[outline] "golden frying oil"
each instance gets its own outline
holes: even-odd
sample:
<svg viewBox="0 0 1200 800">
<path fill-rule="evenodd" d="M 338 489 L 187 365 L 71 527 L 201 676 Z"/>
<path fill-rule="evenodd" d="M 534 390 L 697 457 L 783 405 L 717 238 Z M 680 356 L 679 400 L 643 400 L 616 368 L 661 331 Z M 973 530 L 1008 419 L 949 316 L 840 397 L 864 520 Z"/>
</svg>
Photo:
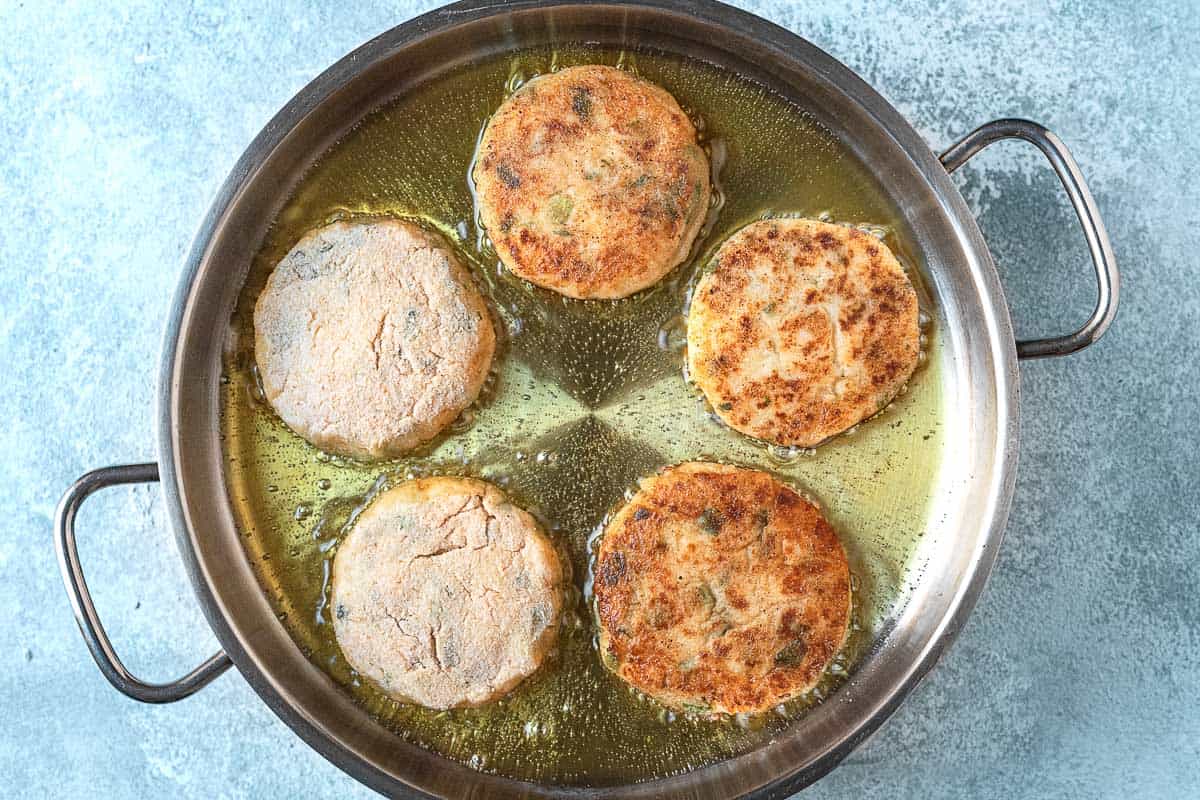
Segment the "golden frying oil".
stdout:
<svg viewBox="0 0 1200 800">
<path fill-rule="evenodd" d="M 396 734 L 477 768 L 529 780 L 602 785 L 678 773 L 745 751 L 770 738 L 844 680 L 902 592 L 906 564 L 925 526 L 943 445 L 937 337 L 927 330 L 926 361 L 902 396 L 877 417 L 811 452 L 771 448 L 723 427 L 683 377 L 683 316 L 689 288 L 717 245 L 738 227 L 764 215 L 797 214 L 865 225 L 887 242 L 917 277 L 894 214 L 855 158 L 807 113 L 756 85 L 708 65 L 660 55 L 578 47 L 521 52 L 463 69 L 412 92 L 370 116 L 324 155 L 296 189 L 266 238 L 234 313 L 223 388 L 222 418 L 228 486 L 249 556 L 268 595 L 300 648 Z M 586 595 L 592 533 L 638 478 L 668 464 L 707 458 L 771 470 L 819 502 L 844 541 L 855 576 L 855 625 L 846 647 L 817 690 L 773 712 L 750 720 L 707 720 L 672 714 L 629 689 L 600 666 Z M 289 431 L 262 401 L 253 366 L 252 308 L 270 270 L 305 231 L 335 219 L 363 215 L 404 215 L 440 231 L 470 265 L 492 302 L 503 341 L 485 395 L 450 431 L 408 458 L 381 465 L 358 464 L 323 454 Z M 695 118 L 717 170 L 713 212 L 692 260 L 651 290 L 618 302 L 574 302 L 523 283 L 503 270 L 475 223 L 468 174 L 477 137 L 490 112 L 521 82 L 548 70 L 581 63 L 618 64 L 666 87 Z M 337 542 L 374 490 L 416 474 L 469 474 L 493 481 L 539 517 L 573 563 L 575 587 L 555 658 L 505 699 L 482 708 L 437 712 L 391 701 L 350 670 L 336 645 L 326 606 L 328 570 Z"/>
</svg>

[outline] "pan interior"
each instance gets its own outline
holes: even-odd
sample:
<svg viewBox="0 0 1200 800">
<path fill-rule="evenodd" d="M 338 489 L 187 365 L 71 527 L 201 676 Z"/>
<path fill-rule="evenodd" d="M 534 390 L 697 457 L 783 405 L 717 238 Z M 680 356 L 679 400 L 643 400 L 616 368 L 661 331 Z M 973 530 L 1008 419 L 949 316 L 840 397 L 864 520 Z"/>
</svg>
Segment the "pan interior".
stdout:
<svg viewBox="0 0 1200 800">
<path fill-rule="evenodd" d="M 412 87 L 329 147 L 300 180 L 262 241 L 232 316 L 219 389 L 225 480 L 246 555 L 277 616 L 306 657 L 395 735 L 483 771 L 541 783 L 605 786 L 676 774 L 752 750 L 781 734 L 851 678 L 902 609 L 938 492 L 947 441 L 943 338 L 919 250 L 899 213 L 859 159 L 808 110 L 762 85 L 701 61 L 655 52 L 560 44 L 492 56 Z M 769 470 L 819 502 L 846 545 L 855 577 L 855 628 L 844 652 L 816 690 L 771 714 L 751 719 L 710 721 L 670 714 L 633 692 L 599 666 L 589 602 L 590 547 L 597 528 L 639 478 L 665 465 L 696 459 L 717 460 Z M 305 231 L 333 220 L 380 215 L 408 217 L 441 233 L 468 264 L 491 301 L 503 342 L 483 398 L 445 436 L 401 461 L 372 466 L 328 457 L 289 431 L 262 400 L 254 378 L 252 308 L 270 270 Z M 567 301 L 505 273 L 476 225 L 467 177 L 477 134 L 508 91 L 536 74 L 578 63 L 619 64 L 667 88 L 700 125 L 713 161 L 718 200 L 692 260 L 652 289 L 616 303 Z M 539 516 L 570 558 L 575 587 L 556 658 L 504 700 L 482 708 L 437 712 L 393 702 L 351 671 L 335 645 L 327 604 L 329 563 L 354 514 L 379 487 L 419 474 L 469 474 L 491 480 Z M 876 417 L 811 452 L 773 449 L 721 426 L 683 376 L 683 315 L 689 288 L 723 238 L 753 219 L 784 213 L 866 225 L 895 251 L 918 287 L 927 318 L 925 360 L 903 395 Z"/>
</svg>

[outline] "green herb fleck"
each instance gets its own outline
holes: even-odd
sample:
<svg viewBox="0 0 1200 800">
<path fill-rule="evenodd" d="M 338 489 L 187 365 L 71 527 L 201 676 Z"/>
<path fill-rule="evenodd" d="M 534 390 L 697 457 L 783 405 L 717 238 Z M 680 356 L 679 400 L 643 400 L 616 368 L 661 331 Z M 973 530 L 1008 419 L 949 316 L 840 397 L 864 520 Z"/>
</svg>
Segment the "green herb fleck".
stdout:
<svg viewBox="0 0 1200 800">
<path fill-rule="evenodd" d="M 688 202 L 687 211 L 685 219 L 689 224 L 695 220 L 700 209 L 700 203 L 702 188 L 702 184 L 695 182 L 691 196 Z"/>
<path fill-rule="evenodd" d="M 798 638 L 787 645 L 776 653 L 774 660 L 777 665 L 788 666 L 796 666 L 801 664 L 807 651 L 807 647 L 806 642 L 802 639 Z"/>
<path fill-rule="evenodd" d="M 590 96 L 590 91 L 585 87 L 574 87 L 572 90 L 572 109 L 581 119 L 586 121 L 590 116 L 592 108 L 592 104 Z"/>
<path fill-rule="evenodd" d="M 699 517 L 697 521 L 700 528 L 703 532 L 709 535 L 719 535 L 722 525 L 722 521 L 719 512 L 712 508 L 706 508 Z"/>
<path fill-rule="evenodd" d="M 601 658 L 604 665 L 611 670 L 615 671 L 618 666 L 616 658 L 609 648 L 601 648 Z"/>
<path fill-rule="evenodd" d="M 761 508 L 756 512 L 755 519 L 757 525 L 760 529 L 766 527 L 770 520 L 770 513 L 768 508 Z"/>
<path fill-rule="evenodd" d="M 556 194 L 549 199 L 547 205 L 547 216 L 554 223 L 560 225 L 565 224 L 573 209 L 573 201 L 570 196 L 563 194 Z"/>
<path fill-rule="evenodd" d="M 531 634 L 535 636 L 539 635 L 547 626 L 549 619 L 549 614 L 547 609 L 540 605 L 536 605 L 531 612 Z"/>
<path fill-rule="evenodd" d="M 599 570 L 600 576 L 608 587 L 617 585 L 624 576 L 626 569 L 626 561 L 623 552 L 615 552 L 608 560 L 601 563 Z"/>
<path fill-rule="evenodd" d="M 520 184 L 520 177 L 505 164 L 501 163 L 496 166 L 496 173 L 503 183 L 510 188 L 517 188 Z"/>
</svg>

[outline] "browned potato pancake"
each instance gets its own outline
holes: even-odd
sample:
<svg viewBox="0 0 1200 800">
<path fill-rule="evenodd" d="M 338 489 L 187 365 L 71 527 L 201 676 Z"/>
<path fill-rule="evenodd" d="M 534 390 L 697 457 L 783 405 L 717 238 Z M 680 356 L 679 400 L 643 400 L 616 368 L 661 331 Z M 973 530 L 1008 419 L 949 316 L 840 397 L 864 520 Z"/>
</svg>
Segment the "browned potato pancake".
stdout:
<svg viewBox="0 0 1200 800">
<path fill-rule="evenodd" d="M 745 434 L 777 444 L 811 447 L 851 427 L 883 408 L 897 395 L 917 366 L 920 349 L 917 292 L 885 243 L 857 229 L 805 219 L 768 219 L 746 225 L 720 247 L 712 270 L 696 286 L 688 317 L 688 366 L 690 375 L 726 424 Z"/>
<path fill-rule="evenodd" d="M 275 268 L 257 302 L 254 314 L 255 354 L 266 398 L 289 428 L 323 450 L 363 459 L 392 458 L 432 438 L 477 398 L 488 372 L 495 349 L 495 335 L 485 303 L 463 266 L 445 244 L 416 225 L 398 220 L 380 220 L 367 223 L 336 223 L 314 230 L 302 238 Z"/>
<path fill-rule="evenodd" d="M 563 600 L 564 571 L 557 553 L 530 514 L 510 503 L 500 491 L 482 480 L 441 477 L 408 481 L 383 493 L 360 515 L 348 537 L 340 543 L 333 566 L 331 600 L 336 638 L 349 664 L 395 698 L 436 709 L 480 705 L 505 694 L 538 668 L 556 641 Z"/>
<path fill-rule="evenodd" d="M 847 634 L 850 612 L 850 576 L 846 557 L 837 536 L 816 507 L 767 473 L 718 464 L 693 462 L 678 465 L 642 481 L 639 491 L 612 519 L 604 531 L 595 564 L 594 585 L 602 659 L 620 678 L 668 706 L 698 713 L 763 712 L 811 688 L 840 649 Z"/>
<path fill-rule="evenodd" d="M 480 142 L 473 171 L 482 223 L 502 262 L 519 277 L 572 298 L 609 299 L 622 298 L 654 284 L 686 258 L 707 213 L 710 193 L 709 164 L 691 121 L 667 91 L 621 70 L 603 66 L 579 66 L 544 75 L 529 81 L 503 103 L 490 120 Z"/>
</svg>

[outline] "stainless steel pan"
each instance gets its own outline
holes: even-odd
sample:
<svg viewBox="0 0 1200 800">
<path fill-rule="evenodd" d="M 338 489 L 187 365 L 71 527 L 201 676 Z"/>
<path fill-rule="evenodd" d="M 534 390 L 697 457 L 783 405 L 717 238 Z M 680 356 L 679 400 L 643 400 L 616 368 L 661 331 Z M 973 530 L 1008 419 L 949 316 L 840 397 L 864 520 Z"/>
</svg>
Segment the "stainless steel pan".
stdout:
<svg viewBox="0 0 1200 800">
<path fill-rule="evenodd" d="M 982 588 L 998 550 L 1012 496 L 1017 452 L 1018 360 L 1072 353 L 1095 342 L 1115 317 L 1118 282 L 1116 265 L 1094 202 L 1064 144 L 1043 127 L 1023 120 L 990 121 L 938 157 L 891 106 L 848 69 L 801 38 L 771 23 L 718 3 L 665 0 L 634 4 L 616 2 L 534 3 L 466 0 L 402 24 L 352 52 L 308 85 L 276 115 L 239 160 L 202 224 L 186 264 L 167 326 L 159 386 L 158 463 L 110 467 L 88 473 L 66 492 L 58 511 L 55 531 L 62 571 L 81 630 L 101 670 L 119 691 L 144 702 L 170 702 L 189 696 L 234 664 L 270 707 L 307 742 L 354 777 L 388 795 L 697 797 L 783 796 L 819 778 L 880 726 L 955 639 Z M 265 230 L 305 167 L 363 116 L 411 86 L 464 61 L 522 46 L 582 40 L 629 48 L 646 47 L 698 57 L 751 77 L 811 109 L 870 168 L 907 223 L 906 233 L 935 300 L 949 401 L 947 464 L 935 511 L 923 538 L 920 572 L 909 577 L 915 586 L 850 679 L 835 696 L 796 721 L 786 734 L 757 750 L 683 775 L 624 787 L 563 789 L 483 774 L 399 740 L 374 721 L 303 655 L 271 611 L 243 551 L 225 490 L 217 422 L 220 357 L 230 312 Z M 101 625 L 88 593 L 75 546 L 74 519 L 80 504 L 92 493 L 110 485 L 160 480 L 179 549 L 201 603 L 224 651 L 170 684 L 147 684 L 124 669 Z M 1080 219 L 1098 282 L 1097 305 L 1086 325 L 1070 335 L 1015 343 L 998 276 L 981 233 L 949 176 L 990 142 L 1015 137 L 1035 144 L 1049 159 Z"/>
</svg>

